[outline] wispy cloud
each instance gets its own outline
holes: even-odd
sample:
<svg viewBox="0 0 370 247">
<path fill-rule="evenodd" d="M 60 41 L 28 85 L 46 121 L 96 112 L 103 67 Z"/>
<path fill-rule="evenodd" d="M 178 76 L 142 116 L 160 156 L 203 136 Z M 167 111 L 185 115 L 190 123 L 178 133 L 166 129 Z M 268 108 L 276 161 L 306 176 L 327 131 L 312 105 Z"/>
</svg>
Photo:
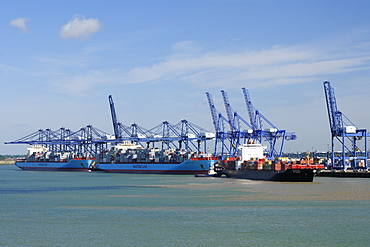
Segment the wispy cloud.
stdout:
<svg viewBox="0 0 370 247">
<path fill-rule="evenodd" d="M 0 76 L 4 76 L 5 77 L 11 75 L 13 73 L 15 73 L 19 71 L 19 69 L 13 66 L 5 65 L 7 64 L 1 64 L 0 62 Z"/>
<path fill-rule="evenodd" d="M 17 18 L 15 19 L 11 21 L 10 20 L 10 25 L 19 29 L 20 31 L 25 32 L 29 31 L 28 26 L 27 28 L 26 22 L 29 20 L 26 18 Z"/>
<path fill-rule="evenodd" d="M 355 71 L 368 70 L 370 66 L 370 52 L 365 48 L 361 55 L 355 52 L 351 57 L 347 52 L 345 56 L 339 52 L 341 47 L 326 49 L 325 45 L 297 46 L 292 47 L 276 46 L 262 50 L 247 50 L 236 52 L 220 51 L 203 51 L 193 43 L 188 41 L 175 44 L 172 53 L 161 61 L 148 66 L 144 66 L 127 69 L 90 70 L 88 66 L 83 67 L 85 72 L 80 71 L 76 74 L 69 74 L 69 78 L 65 78 L 64 82 L 59 81 L 56 85 L 62 92 L 77 94 L 81 93 L 98 85 L 105 84 L 160 83 L 191 83 L 199 88 L 220 87 L 226 85 L 230 88 L 239 88 L 241 84 L 248 84 L 248 88 L 262 88 L 301 83 L 305 83 L 318 77 L 342 74 Z"/>
<path fill-rule="evenodd" d="M 54 84 L 54 89 L 58 89 L 56 91 L 64 93 L 70 95 L 79 95 L 89 90 L 95 85 L 106 83 L 109 79 L 105 77 L 105 74 L 103 74 L 99 71 L 95 71 L 91 70 L 86 73 L 72 76 L 72 77 L 68 76 L 60 77 Z"/>
<path fill-rule="evenodd" d="M 179 58 L 174 54 L 165 61 L 146 67 L 142 67 L 134 68 L 124 74 L 126 80 L 135 83 L 140 83 L 150 81 L 184 81 L 193 82 L 201 86 L 210 85 L 214 86 L 227 84 L 230 86 L 234 85 L 239 86 L 240 82 L 257 84 L 262 82 L 271 81 L 271 85 L 275 84 L 271 80 L 279 80 L 281 83 L 290 84 L 295 80 L 295 83 L 304 82 L 309 78 L 315 77 L 319 75 L 327 75 L 344 73 L 369 68 L 370 54 L 365 54 L 361 56 L 351 57 L 329 56 L 325 57 L 325 54 L 321 48 L 303 47 L 274 47 L 266 50 L 256 51 L 247 51 L 235 53 L 218 52 L 204 53 L 185 58 L 180 56 Z"/>
<path fill-rule="evenodd" d="M 93 18 L 87 19 L 81 15 L 75 15 L 69 22 L 63 26 L 62 27 L 60 33 L 61 38 L 65 39 L 69 39 L 73 38 L 77 39 L 81 38 L 86 37 L 97 32 L 101 29 L 102 25 L 100 21 L 97 19 L 91 19 Z"/>
</svg>

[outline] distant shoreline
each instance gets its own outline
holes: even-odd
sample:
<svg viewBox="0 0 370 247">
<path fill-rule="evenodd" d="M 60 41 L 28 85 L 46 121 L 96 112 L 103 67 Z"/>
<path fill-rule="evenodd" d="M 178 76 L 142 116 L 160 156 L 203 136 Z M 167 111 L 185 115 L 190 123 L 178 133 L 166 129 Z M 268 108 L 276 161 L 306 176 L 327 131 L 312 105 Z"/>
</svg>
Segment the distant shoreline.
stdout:
<svg viewBox="0 0 370 247">
<path fill-rule="evenodd" d="M 0 161 L 0 165 L 14 165 L 15 161 L 11 160 L 2 160 L 4 161 Z"/>
</svg>

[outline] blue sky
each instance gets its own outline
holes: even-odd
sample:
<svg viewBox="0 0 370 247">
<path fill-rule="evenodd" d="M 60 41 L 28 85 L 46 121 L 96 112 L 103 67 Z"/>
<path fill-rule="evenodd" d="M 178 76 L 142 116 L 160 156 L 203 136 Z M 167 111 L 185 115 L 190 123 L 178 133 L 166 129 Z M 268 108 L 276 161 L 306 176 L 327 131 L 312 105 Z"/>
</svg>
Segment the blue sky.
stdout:
<svg viewBox="0 0 370 247">
<path fill-rule="evenodd" d="M 136 123 L 148 129 L 164 121 L 178 123 L 182 118 L 213 131 L 212 121 L 205 92 L 211 92 L 218 111 L 225 113 L 220 90 L 226 90 L 233 109 L 248 120 L 246 108 L 241 87 L 249 89 L 254 106 L 279 128 L 296 133 L 299 139 L 286 143 L 285 151 L 299 151 L 326 150 L 331 139 L 322 82 L 328 80 L 334 88 L 339 109 L 360 128 L 370 128 L 368 113 L 370 86 L 370 2 L 365 0 L 343 1 L 303 1 L 247 0 L 109 1 L 40 1 L 2 0 L 0 11 L 0 84 L 2 89 L 1 104 L 0 142 L 13 141 L 40 129 L 65 127 L 76 130 L 89 124 L 108 132 L 113 133 L 107 96 L 113 95 L 119 120 L 126 125 Z M 26 152 L 25 145 L 0 145 L 0 154 L 21 154 Z"/>
</svg>

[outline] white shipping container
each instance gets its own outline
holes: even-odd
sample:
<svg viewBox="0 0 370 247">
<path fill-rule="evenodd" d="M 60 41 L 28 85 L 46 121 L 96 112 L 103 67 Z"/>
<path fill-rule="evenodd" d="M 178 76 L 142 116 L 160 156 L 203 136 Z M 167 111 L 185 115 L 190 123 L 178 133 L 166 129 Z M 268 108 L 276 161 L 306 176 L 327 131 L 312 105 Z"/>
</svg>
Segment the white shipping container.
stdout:
<svg viewBox="0 0 370 247">
<path fill-rule="evenodd" d="M 356 133 L 356 127 L 354 126 L 345 126 L 345 133 Z"/>
<path fill-rule="evenodd" d="M 214 138 L 215 137 L 215 133 L 210 132 L 206 132 L 204 133 L 200 133 L 200 137 L 210 138 Z"/>
</svg>

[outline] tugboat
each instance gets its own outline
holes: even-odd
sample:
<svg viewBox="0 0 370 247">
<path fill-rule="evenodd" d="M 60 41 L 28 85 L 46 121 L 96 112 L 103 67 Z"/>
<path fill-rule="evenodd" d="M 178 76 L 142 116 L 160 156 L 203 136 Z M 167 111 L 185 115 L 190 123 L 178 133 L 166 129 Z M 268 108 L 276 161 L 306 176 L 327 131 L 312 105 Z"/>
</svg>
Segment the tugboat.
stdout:
<svg viewBox="0 0 370 247">
<path fill-rule="evenodd" d="M 313 158 L 306 157 L 305 159 L 297 160 L 282 159 L 276 160 L 269 160 L 264 157 L 263 153 L 264 147 L 260 144 L 244 144 L 239 147 L 241 156 L 235 158 L 233 157 L 222 160 L 215 164 L 215 168 L 216 176 L 225 176 L 231 178 L 271 181 L 290 182 L 313 182 L 316 171 L 324 168 L 324 166 L 315 163 Z"/>
</svg>

